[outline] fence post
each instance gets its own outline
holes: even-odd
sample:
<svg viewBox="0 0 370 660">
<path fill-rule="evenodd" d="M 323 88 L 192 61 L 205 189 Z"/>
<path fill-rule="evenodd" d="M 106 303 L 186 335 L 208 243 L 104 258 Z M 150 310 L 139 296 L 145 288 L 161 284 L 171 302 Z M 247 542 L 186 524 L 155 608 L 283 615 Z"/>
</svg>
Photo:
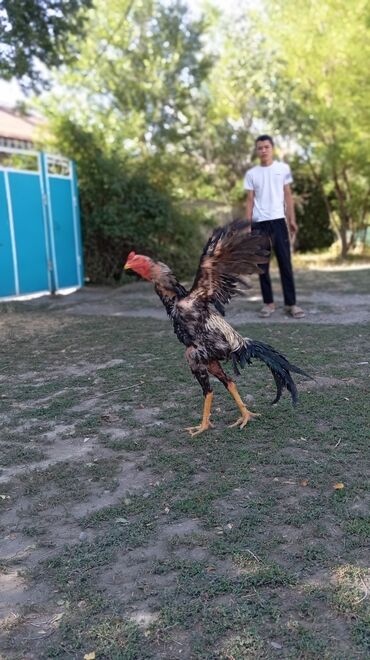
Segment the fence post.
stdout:
<svg viewBox="0 0 370 660">
<path fill-rule="evenodd" d="M 45 219 L 46 237 L 48 248 L 49 259 L 48 260 L 48 268 L 50 280 L 50 293 L 55 294 L 57 287 L 55 275 L 54 253 L 52 235 L 51 220 L 49 206 L 50 202 L 48 194 L 47 175 L 46 155 L 44 152 L 40 152 L 41 173 L 42 191 L 42 195 L 43 211 Z"/>
<path fill-rule="evenodd" d="M 81 226 L 80 217 L 79 196 L 78 185 L 77 170 L 75 162 L 71 159 L 70 163 L 72 171 L 72 197 L 73 211 L 75 235 L 76 247 L 78 250 L 78 261 L 77 265 L 78 269 L 79 285 L 82 287 L 84 283 L 83 251 L 82 247 Z"/>
</svg>

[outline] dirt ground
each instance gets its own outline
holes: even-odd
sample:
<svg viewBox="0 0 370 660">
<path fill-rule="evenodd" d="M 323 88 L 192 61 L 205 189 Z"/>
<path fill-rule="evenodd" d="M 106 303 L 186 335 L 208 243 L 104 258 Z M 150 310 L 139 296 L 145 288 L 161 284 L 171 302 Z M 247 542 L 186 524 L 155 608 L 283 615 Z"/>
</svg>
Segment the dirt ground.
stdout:
<svg viewBox="0 0 370 660">
<path fill-rule="evenodd" d="M 277 298 L 278 310 L 268 321 L 255 315 L 261 303 L 255 279 L 246 298 L 239 297 L 231 304 L 228 319 L 246 334 L 276 345 L 316 378 L 298 382 L 302 405 L 294 412 L 287 397 L 272 409 L 273 385 L 267 370 L 253 367 L 239 382 L 245 401 L 263 414 L 242 432 L 227 427 L 237 414 L 231 401 L 216 387 L 215 430 L 192 440 L 183 429 L 199 421 L 202 394 L 186 369 L 182 350 L 150 285 L 137 282 L 116 289 L 89 287 L 70 295 L 0 305 L 1 368 L 0 373 L 1 438 L 0 483 L 0 659 L 82 658 L 113 659 L 146 658 L 318 658 L 369 658 L 369 596 L 368 547 L 370 529 L 367 456 L 369 432 L 370 294 L 370 268 L 346 271 L 303 271 L 297 273 L 298 302 L 306 310 L 306 318 L 298 321 L 285 316 L 280 294 Z"/>
<path fill-rule="evenodd" d="M 296 275 L 297 303 L 305 309 L 306 315 L 305 322 L 323 324 L 353 324 L 370 322 L 370 267 L 359 267 L 346 270 L 297 271 Z M 40 304 L 46 304 L 49 310 L 64 310 L 67 314 L 86 315 L 100 315 L 125 317 L 166 319 L 166 313 L 159 299 L 154 295 L 151 284 L 136 282 L 116 289 L 90 286 L 66 297 L 57 296 L 54 301 L 47 298 L 28 303 L 36 307 Z M 244 296 L 234 299 L 229 306 L 228 319 L 233 323 L 242 324 L 261 321 L 256 314 L 261 305 L 261 300 L 257 278 L 250 278 L 251 289 Z M 282 323 L 295 322 L 285 314 L 278 276 L 275 270 L 272 277 L 276 294 L 277 313 L 269 319 L 267 323 Z"/>
</svg>

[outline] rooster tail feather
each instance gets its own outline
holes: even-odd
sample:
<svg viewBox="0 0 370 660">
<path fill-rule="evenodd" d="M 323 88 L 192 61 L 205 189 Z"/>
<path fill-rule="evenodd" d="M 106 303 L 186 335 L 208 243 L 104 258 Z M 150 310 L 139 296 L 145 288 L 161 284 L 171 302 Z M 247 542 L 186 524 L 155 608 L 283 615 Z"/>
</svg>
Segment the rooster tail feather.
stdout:
<svg viewBox="0 0 370 660">
<path fill-rule="evenodd" d="M 291 372 L 297 373 L 304 376 L 309 379 L 313 379 L 310 375 L 295 365 L 289 362 L 285 356 L 272 347 L 262 342 L 245 339 L 244 344 L 238 349 L 232 353 L 232 359 L 234 370 L 238 374 L 237 363 L 243 368 L 247 364 L 251 363 L 252 358 L 258 359 L 265 363 L 272 373 L 277 389 L 276 396 L 272 404 L 276 404 L 280 399 L 285 387 L 291 395 L 293 405 L 297 404 L 298 398 L 297 388 L 292 377 Z"/>
</svg>

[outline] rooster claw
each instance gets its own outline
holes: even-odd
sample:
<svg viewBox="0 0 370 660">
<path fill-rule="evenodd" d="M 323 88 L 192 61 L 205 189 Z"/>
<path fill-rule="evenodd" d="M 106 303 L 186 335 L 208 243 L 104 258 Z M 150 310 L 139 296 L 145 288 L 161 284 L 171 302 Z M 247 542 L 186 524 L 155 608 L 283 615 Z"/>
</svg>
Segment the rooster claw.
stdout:
<svg viewBox="0 0 370 660">
<path fill-rule="evenodd" d="M 230 425 L 229 424 L 229 428 L 237 427 L 237 426 L 241 429 L 243 429 L 247 424 L 250 419 L 261 416 L 260 413 L 255 413 L 248 411 L 246 412 L 248 413 L 243 414 L 236 422 Z"/>
<path fill-rule="evenodd" d="M 185 430 L 189 432 L 192 437 L 196 436 L 205 431 L 209 429 L 214 427 L 214 424 L 210 422 L 206 423 L 208 424 L 201 424 L 197 426 L 193 427 L 188 427 L 183 430 Z"/>
</svg>

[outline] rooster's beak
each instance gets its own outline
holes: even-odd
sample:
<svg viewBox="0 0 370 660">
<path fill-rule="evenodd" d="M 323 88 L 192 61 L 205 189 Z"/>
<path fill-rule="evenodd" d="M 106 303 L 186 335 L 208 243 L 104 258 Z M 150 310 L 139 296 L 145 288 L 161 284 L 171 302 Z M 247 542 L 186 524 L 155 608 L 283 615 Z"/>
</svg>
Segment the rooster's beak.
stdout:
<svg viewBox="0 0 370 660">
<path fill-rule="evenodd" d="M 125 270 L 127 270 L 131 268 L 131 266 L 130 264 L 133 259 L 136 255 L 134 251 L 131 251 L 128 255 L 126 262 L 123 268 Z"/>
</svg>

